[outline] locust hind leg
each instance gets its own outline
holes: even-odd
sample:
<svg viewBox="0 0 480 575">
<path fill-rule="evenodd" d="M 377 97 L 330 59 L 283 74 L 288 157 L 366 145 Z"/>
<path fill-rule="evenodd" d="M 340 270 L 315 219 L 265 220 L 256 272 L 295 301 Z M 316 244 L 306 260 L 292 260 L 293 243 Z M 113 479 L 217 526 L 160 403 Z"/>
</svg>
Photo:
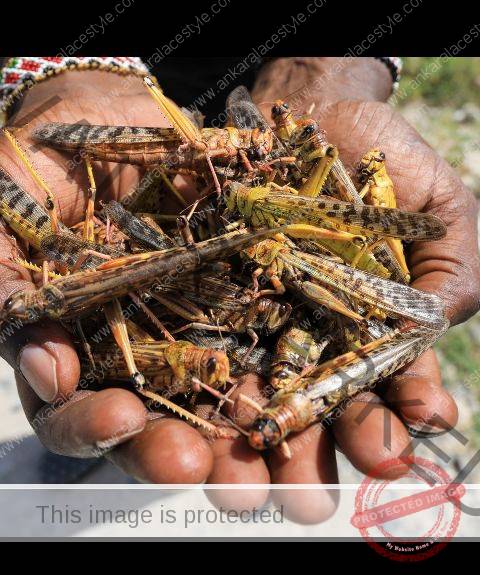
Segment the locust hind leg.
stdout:
<svg viewBox="0 0 480 575">
<path fill-rule="evenodd" d="M 135 292 L 129 292 L 129 296 L 138 308 L 142 310 L 142 311 L 150 321 L 154 327 L 160 331 L 167 341 L 174 342 L 176 341 L 172 334 L 169 332 L 165 326 L 155 315 L 141 299 Z"/>
<path fill-rule="evenodd" d="M 83 232 L 83 238 L 88 241 L 93 242 L 94 240 L 94 207 L 96 196 L 96 185 L 93 173 L 92 163 L 88 155 L 85 155 L 85 161 L 86 169 L 89 182 L 87 205 L 85 218 Z"/>
<path fill-rule="evenodd" d="M 50 216 L 51 227 L 52 233 L 58 233 L 60 224 L 59 223 L 58 215 L 55 204 L 55 196 L 41 176 L 39 174 L 18 141 L 12 133 L 5 128 L 4 127 L 3 132 L 14 151 L 16 155 L 21 161 L 36 183 L 43 189 L 46 194 L 45 206 Z"/>
<path fill-rule="evenodd" d="M 356 268 L 363 256 L 373 251 L 376 247 L 384 242 L 384 238 L 375 240 L 371 244 L 366 241 L 361 249 L 355 256 L 350 263 L 351 268 Z"/>
<path fill-rule="evenodd" d="M 192 322 L 186 325 L 176 329 L 172 332 L 177 334 L 190 329 L 196 330 L 219 331 L 223 331 L 227 332 L 232 331 L 230 327 L 225 325 L 223 326 L 214 325 L 207 323 L 196 322 Z"/>
<path fill-rule="evenodd" d="M 314 225 L 298 223 L 300 224 L 287 224 L 282 231 L 289 236 L 297 239 L 320 240 L 332 240 L 351 241 L 365 243 L 365 237 L 360 235 L 344 231 L 318 227 Z"/>
<path fill-rule="evenodd" d="M 304 295 L 309 299 L 315 302 L 354 320 L 358 322 L 364 322 L 365 318 L 353 310 L 348 307 L 328 289 L 315 283 L 308 281 L 296 282 L 297 286 Z"/>
<path fill-rule="evenodd" d="M 241 359 L 240 363 L 243 365 L 246 361 L 251 353 L 255 348 L 258 343 L 259 339 L 259 337 L 257 333 L 251 328 L 246 328 L 246 332 L 250 337 L 252 339 L 252 343 L 251 344 Z"/>
<path fill-rule="evenodd" d="M 136 365 L 129 339 L 126 323 L 119 300 L 116 298 L 104 305 L 104 312 L 108 323 L 115 340 L 121 351 L 125 359 L 128 370 L 132 381 L 136 389 L 143 389 L 145 382 L 145 378 L 139 371 Z"/>
<path fill-rule="evenodd" d="M 94 372 L 96 371 L 96 365 L 92 350 L 87 338 L 86 337 L 82 326 L 81 321 L 78 317 L 75 322 L 76 329 L 82 343 L 82 346 L 85 352 Z"/>
<path fill-rule="evenodd" d="M 218 427 L 202 418 L 184 409 L 168 399 L 158 394 L 142 388 L 138 390 L 142 395 L 164 407 L 165 407 L 180 417 L 192 424 L 202 428 L 215 436 L 218 435 Z"/>
</svg>

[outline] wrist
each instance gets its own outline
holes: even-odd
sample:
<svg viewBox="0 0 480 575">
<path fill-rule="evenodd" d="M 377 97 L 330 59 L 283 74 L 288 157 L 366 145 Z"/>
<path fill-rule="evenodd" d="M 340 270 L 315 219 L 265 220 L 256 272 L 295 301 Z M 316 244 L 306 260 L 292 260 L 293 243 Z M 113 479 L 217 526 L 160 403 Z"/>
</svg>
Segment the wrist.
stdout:
<svg viewBox="0 0 480 575">
<path fill-rule="evenodd" d="M 272 101 L 279 98 L 288 98 L 289 93 L 293 95 L 297 105 L 300 109 L 309 107 L 312 103 L 321 108 L 343 100 L 386 101 L 392 92 L 392 77 L 386 65 L 373 57 L 358 58 L 344 57 L 303 57 L 301 58 L 280 58 L 270 61 L 263 67 L 258 76 L 254 91 L 256 101 Z"/>
<path fill-rule="evenodd" d="M 26 92 L 39 84 L 74 70 L 85 71 L 107 71 L 121 77 L 130 76 L 145 76 L 149 72 L 139 57 L 72 57 L 68 58 L 58 57 L 35 57 L 9 57 L 0 70 L 0 122 L 5 123 L 18 107 Z M 62 84 L 61 80 L 58 84 Z"/>
<path fill-rule="evenodd" d="M 90 70 L 80 71 L 75 71 L 66 72 L 35 85 L 26 92 L 16 108 L 15 112 L 8 122 L 8 125 L 20 126 L 24 124 L 23 118 L 27 119 L 28 123 L 32 128 L 37 119 L 44 121 L 61 121 L 58 115 L 65 111 L 70 112 L 77 109 L 79 114 L 77 121 L 81 120 L 92 121 L 102 115 L 111 105 L 113 99 L 134 97 L 146 93 L 140 77 L 132 75 L 119 77 L 118 75 L 105 71 Z"/>
</svg>

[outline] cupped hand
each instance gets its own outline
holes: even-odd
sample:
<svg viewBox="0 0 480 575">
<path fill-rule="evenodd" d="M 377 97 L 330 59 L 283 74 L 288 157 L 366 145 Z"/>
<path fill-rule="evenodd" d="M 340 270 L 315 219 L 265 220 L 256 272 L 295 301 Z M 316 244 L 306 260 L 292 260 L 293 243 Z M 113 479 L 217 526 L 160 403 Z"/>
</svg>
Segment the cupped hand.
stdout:
<svg viewBox="0 0 480 575">
<path fill-rule="evenodd" d="M 335 442 L 356 467 L 367 474 L 387 460 L 409 451 L 410 441 L 406 425 L 440 431 L 454 426 L 458 415 L 452 397 L 441 386 L 440 371 L 433 352 L 429 351 L 377 394 L 370 393 L 357 397 L 328 431 L 316 425 L 288 440 L 293 457 L 287 462 L 278 452 L 263 455 L 252 450 L 243 437 L 209 442 L 184 422 L 167 418 L 152 419 L 134 393 L 112 388 L 97 392 L 78 390 L 79 362 L 69 336 L 59 325 L 48 323 L 26 327 L 5 342 L 4 353 L 16 370 L 19 391 L 26 413 L 44 444 L 57 453 L 85 458 L 105 454 L 127 473 L 142 481 L 160 483 L 190 483 L 206 481 L 210 483 L 280 483 L 335 484 L 338 480 L 335 456 Z M 480 267 L 476 243 L 476 203 L 454 172 L 401 117 L 384 104 L 372 101 L 344 101 L 333 104 L 321 122 L 331 142 L 339 146 L 341 158 L 347 166 L 353 166 L 369 148 L 380 147 L 386 155 L 388 171 L 394 182 L 400 208 L 415 211 L 429 211 L 445 219 L 449 232 L 442 241 L 413 244 L 407 249 L 414 287 L 437 293 L 445 300 L 451 322 L 463 321 L 479 308 Z M 61 97 L 57 105 L 36 117 L 18 136 L 28 149 L 28 135 L 37 124 L 50 121 L 130 125 L 165 125 L 138 79 L 122 91 L 118 89 L 118 79 L 113 80 L 98 72 L 70 73 L 35 87 L 23 102 L 19 116 L 32 112 L 55 93 Z M 86 181 L 82 164 L 67 174 L 72 155 L 41 149 L 34 152 L 33 161 L 56 194 L 61 218 L 68 226 L 81 220 L 84 216 Z M 338 495 L 333 491 L 283 492 L 280 499 L 291 519 L 310 522 L 321 521 L 334 512 Z M 108 179 L 103 198 L 117 198 L 130 191 L 140 177 L 136 168 L 125 166 L 118 173 L 116 164 L 97 164 L 95 173 Z M 38 200 L 44 197 L 32 183 L 2 139 L 0 165 Z M 0 267 L 0 304 L 15 291 L 29 284 L 24 271 L 10 264 Z M 268 489 L 244 493 L 216 493 L 216 502 L 225 506 L 259 506 L 267 500 Z M 261 401 L 262 382 L 254 375 L 243 378 L 237 392 L 249 394 Z M 2 259 L 10 258 L 18 250 L 7 231 L 0 236 Z M 246 425 L 254 415 L 238 403 L 229 414 Z M 88 80 L 84 74 L 98 74 L 94 81 Z M 53 411 L 50 403 L 59 404 Z"/>
<path fill-rule="evenodd" d="M 186 423 L 172 419 L 155 419 L 135 394 L 122 389 L 107 388 L 98 392 L 82 389 L 79 360 L 70 336 L 60 325 L 52 322 L 43 322 L 13 330 L 13 334 L 5 333 L 0 352 L 15 369 L 19 393 L 26 415 L 44 445 L 53 452 L 74 457 L 93 457 L 106 455 L 126 472 L 142 481 L 154 482 L 193 483 L 204 481 L 212 469 L 213 456 L 207 441 Z M 15 135 L 56 197 L 56 205 L 60 220 L 70 227 L 84 218 L 88 185 L 84 162 L 79 154 L 64 153 L 36 146 L 29 136 L 38 125 L 47 122 L 81 123 L 162 127 L 168 125 L 146 91 L 140 78 L 118 76 L 107 72 L 86 71 L 66 73 L 34 87 L 26 96 L 17 114 L 8 124 L 16 128 Z M 24 256 L 24 243 L 4 226 L 0 234 L 0 307 L 14 291 L 33 286 L 30 274 L 10 260 L 16 256 Z M 98 200 L 117 199 L 130 192 L 139 181 L 140 171 L 133 166 L 94 162 Z M 45 193 L 34 184 L 2 134 L 0 138 L 0 167 L 43 205 L 45 201 Z"/>
<path fill-rule="evenodd" d="M 375 101 L 376 94 L 367 101 L 348 99 L 337 101 L 341 97 L 357 97 L 361 90 L 351 88 L 347 83 L 334 90 L 332 77 L 324 99 L 316 109 L 323 112 L 319 121 L 329 140 L 338 146 L 340 157 L 351 173 L 366 151 L 379 147 L 385 154 L 387 170 L 394 183 L 399 207 L 404 210 L 428 212 L 440 217 L 447 225 L 448 233 L 442 240 L 428 242 L 415 242 L 407 247 L 407 259 L 411 271 L 413 287 L 438 294 L 445 302 L 447 315 L 452 325 L 464 321 L 479 310 L 480 304 L 480 262 L 478 248 L 476 200 L 454 171 L 390 105 Z M 456 425 L 458 414 L 454 400 L 442 386 L 439 364 L 433 350 L 429 350 L 416 361 L 383 385 L 374 393 L 369 392 L 357 396 L 326 431 L 318 424 L 288 438 L 293 457 L 287 461 L 278 453 L 270 453 L 265 463 L 259 456 L 249 455 L 258 470 L 256 477 L 263 480 L 268 476 L 273 483 L 336 483 L 338 479 L 335 460 L 335 443 L 355 467 L 364 473 L 390 478 L 406 472 L 408 467 L 397 466 L 394 471 L 384 464 L 390 460 L 411 454 L 412 446 L 407 427 L 426 433 L 443 433 Z M 287 514 L 294 519 L 307 522 L 324 520 L 334 511 L 336 494 L 332 491 L 308 491 L 303 492 L 287 491 L 280 496 Z M 295 84 L 271 87 L 268 70 L 257 92 L 257 101 L 270 101 L 273 95 L 292 92 Z M 245 460 L 224 453 L 224 446 L 217 457 L 232 478 L 241 475 L 235 470 L 245 468 Z M 238 392 L 249 394 L 259 402 L 263 400 L 263 382 L 250 377 Z M 238 403 L 232 415 L 247 424 L 256 415 Z M 314 95 L 321 100 L 322 90 Z M 329 101 L 329 93 L 334 92 L 334 99 Z M 247 480 L 255 482 L 251 473 Z"/>
</svg>

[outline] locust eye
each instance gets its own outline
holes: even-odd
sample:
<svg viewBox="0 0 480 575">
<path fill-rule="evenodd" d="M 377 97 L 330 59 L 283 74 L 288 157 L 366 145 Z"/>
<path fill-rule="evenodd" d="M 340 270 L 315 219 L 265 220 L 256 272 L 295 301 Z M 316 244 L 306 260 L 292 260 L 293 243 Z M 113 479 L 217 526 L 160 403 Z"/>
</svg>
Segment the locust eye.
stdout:
<svg viewBox="0 0 480 575">
<path fill-rule="evenodd" d="M 25 314 L 26 310 L 23 300 L 17 300 L 12 296 L 5 301 L 4 306 L 4 311 L 8 314 Z"/>
<path fill-rule="evenodd" d="M 10 297 L 5 301 L 4 306 L 4 310 L 6 311 L 10 311 L 11 308 L 13 303 L 13 299 L 14 298 Z"/>
<path fill-rule="evenodd" d="M 206 365 L 208 375 L 209 374 L 210 375 L 214 373 L 216 369 L 217 363 L 216 358 L 212 357 L 210 358 L 209 358 Z"/>
<path fill-rule="evenodd" d="M 309 125 L 305 127 L 303 131 L 305 135 L 310 135 L 314 133 L 315 129 L 316 128 L 312 125 Z"/>
<path fill-rule="evenodd" d="M 291 308 L 290 304 L 281 304 L 279 308 L 279 313 L 280 317 L 282 317 L 288 314 L 290 314 L 292 308 Z"/>
<path fill-rule="evenodd" d="M 385 160 L 385 155 L 382 151 L 381 153 L 380 151 L 379 156 L 381 160 Z"/>
</svg>

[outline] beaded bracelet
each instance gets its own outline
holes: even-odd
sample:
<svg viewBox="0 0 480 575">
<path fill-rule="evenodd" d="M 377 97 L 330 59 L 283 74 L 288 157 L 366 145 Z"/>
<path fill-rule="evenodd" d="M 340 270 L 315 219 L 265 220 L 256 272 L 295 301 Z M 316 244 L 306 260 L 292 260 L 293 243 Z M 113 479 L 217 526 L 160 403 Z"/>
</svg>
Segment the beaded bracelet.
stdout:
<svg viewBox="0 0 480 575">
<path fill-rule="evenodd" d="M 61 73 L 72 70 L 95 70 L 108 71 L 123 75 L 132 75 L 145 76 L 149 71 L 140 58 L 133 57 L 14 57 L 8 59 L 0 73 L 0 123 L 4 125 L 14 103 L 20 100 L 24 92 L 36 84 Z"/>
<path fill-rule="evenodd" d="M 392 89 L 393 94 L 398 88 L 401 75 L 402 68 L 403 66 L 402 59 L 398 57 L 374 57 L 378 60 L 385 64 L 388 68 L 390 72 L 392 79 L 393 84 Z"/>
</svg>

